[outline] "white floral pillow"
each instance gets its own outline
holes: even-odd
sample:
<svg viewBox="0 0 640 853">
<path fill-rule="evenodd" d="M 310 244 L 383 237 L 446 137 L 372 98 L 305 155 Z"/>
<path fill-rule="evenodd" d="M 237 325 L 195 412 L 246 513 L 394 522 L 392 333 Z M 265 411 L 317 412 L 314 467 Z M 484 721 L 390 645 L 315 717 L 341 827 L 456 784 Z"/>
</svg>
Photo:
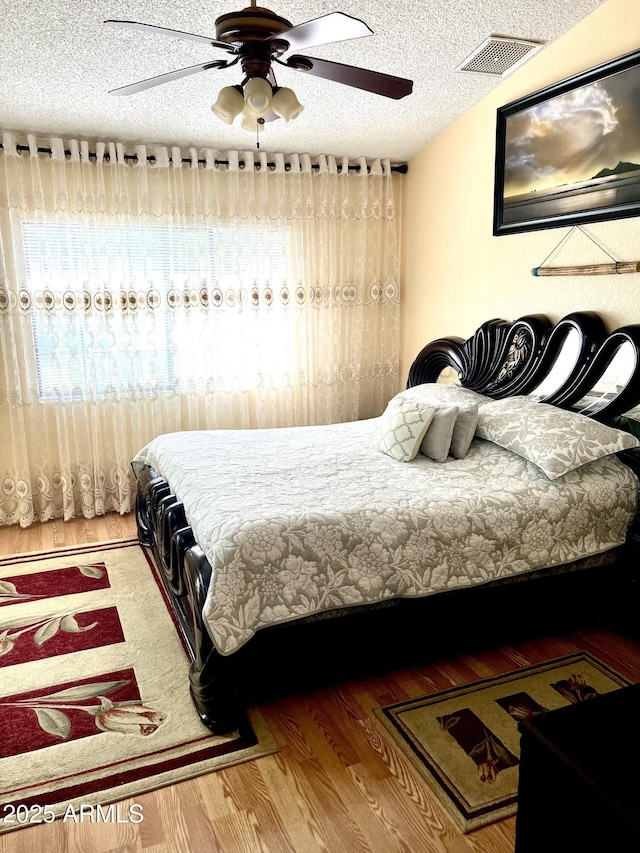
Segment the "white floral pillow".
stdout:
<svg viewBox="0 0 640 853">
<path fill-rule="evenodd" d="M 417 455 L 423 438 L 433 417 L 435 409 L 418 401 L 406 400 L 399 400 L 393 398 L 380 418 L 376 430 L 376 445 L 379 450 L 400 461 L 407 462 L 412 461 Z"/>
<path fill-rule="evenodd" d="M 481 404 L 492 401 L 491 397 L 484 395 L 454 383 L 423 383 L 401 391 L 393 398 L 394 400 L 403 399 L 417 400 L 423 403 L 437 405 L 445 403 L 450 405 L 469 404 Z"/>
<path fill-rule="evenodd" d="M 627 433 L 600 423 L 586 416 L 547 404 L 536 402 L 527 397 L 513 397 L 480 405 L 476 435 L 518 454 L 536 465 L 552 480 L 587 463 L 619 451 L 640 446 L 638 439 Z"/>
</svg>

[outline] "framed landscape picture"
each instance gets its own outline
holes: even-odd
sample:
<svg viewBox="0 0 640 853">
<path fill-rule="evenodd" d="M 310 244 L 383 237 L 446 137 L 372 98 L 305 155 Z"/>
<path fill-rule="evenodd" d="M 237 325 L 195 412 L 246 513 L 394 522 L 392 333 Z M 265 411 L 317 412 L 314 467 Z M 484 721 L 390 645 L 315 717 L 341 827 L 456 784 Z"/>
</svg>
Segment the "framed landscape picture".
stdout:
<svg viewBox="0 0 640 853">
<path fill-rule="evenodd" d="M 640 54 L 640 49 L 615 59 L 499 108 L 497 114 L 493 235 L 501 235 L 640 215 Z"/>
</svg>

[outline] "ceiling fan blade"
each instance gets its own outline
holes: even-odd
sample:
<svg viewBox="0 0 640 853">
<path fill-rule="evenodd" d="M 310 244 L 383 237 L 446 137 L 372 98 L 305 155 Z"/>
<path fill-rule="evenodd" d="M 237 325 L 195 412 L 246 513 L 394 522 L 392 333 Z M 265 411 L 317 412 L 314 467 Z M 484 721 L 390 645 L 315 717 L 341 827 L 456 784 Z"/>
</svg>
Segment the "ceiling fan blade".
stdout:
<svg viewBox="0 0 640 853">
<path fill-rule="evenodd" d="M 159 26 L 142 23 L 123 20 L 105 20 L 104 23 L 114 26 L 139 30 L 145 32 L 152 32 L 192 40 L 199 41 L 229 51 L 233 51 L 234 47 L 224 42 L 208 37 L 171 29 Z"/>
<path fill-rule="evenodd" d="M 326 60 L 297 55 L 288 58 L 284 64 L 288 67 L 307 73 L 387 97 L 395 99 L 400 99 L 411 93 L 413 88 L 413 81 L 408 79 Z"/>
<path fill-rule="evenodd" d="M 167 82 L 194 74 L 212 68 L 217 68 L 222 65 L 227 66 L 226 61 L 216 61 L 212 62 L 207 62 L 163 74 L 150 78 L 119 88 L 110 91 L 109 94 L 118 96 L 125 95 L 130 95 L 163 84 Z"/>
<path fill-rule="evenodd" d="M 299 50 L 335 42 L 356 38 L 373 35 L 373 31 L 361 20 L 339 12 L 334 12 L 295 26 L 288 30 L 276 34 L 266 39 L 267 42 L 274 40 L 283 40 L 289 43 L 289 50 Z"/>
</svg>

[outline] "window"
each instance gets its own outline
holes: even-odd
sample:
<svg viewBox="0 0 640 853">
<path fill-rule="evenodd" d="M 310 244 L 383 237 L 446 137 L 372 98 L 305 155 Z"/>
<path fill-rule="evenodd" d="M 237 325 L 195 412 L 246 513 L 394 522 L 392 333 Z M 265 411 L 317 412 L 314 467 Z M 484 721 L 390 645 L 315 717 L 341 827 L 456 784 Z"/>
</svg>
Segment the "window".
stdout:
<svg viewBox="0 0 640 853">
<path fill-rule="evenodd" d="M 106 397 L 185 389 L 206 382 L 223 369 L 221 361 L 247 367 L 247 353 L 241 353 L 240 325 L 256 321 L 250 311 L 257 287 L 278 291 L 288 278 L 288 246 L 286 230 L 273 228 L 202 228 L 170 225 L 130 226 L 23 222 L 22 228 L 28 296 L 31 312 L 39 397 L 43 400 Z M 278 342 L 287 361 L 286 318 L 274 308 L 268 337 Z"/>
</svg>

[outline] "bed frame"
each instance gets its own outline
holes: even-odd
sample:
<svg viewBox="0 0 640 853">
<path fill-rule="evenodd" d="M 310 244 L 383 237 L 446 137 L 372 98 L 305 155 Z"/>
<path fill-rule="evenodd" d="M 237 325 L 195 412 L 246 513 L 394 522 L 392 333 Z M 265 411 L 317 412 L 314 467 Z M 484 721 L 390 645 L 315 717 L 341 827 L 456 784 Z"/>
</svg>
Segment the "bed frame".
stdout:
<svg viewBox="0 0 640 853">
<path fill-rule="evenodd" d="M 338 679 L 343 665 L 341 646 L 331 642 L 346 630 L 351 648 L 358 645 L 379 663 L 391 632 L 400 632 L 400 647 L 424 647 L 424 625 L 447 626 L 447 607 L 453 602 L 456 624 L 461 625 L 461 606 L 468 603 L 465 619 L 482 609 L 489 589 L 491 611 L 498 611 L 497 596 L 513 596 L 513 590 L 526 589 L 528 610 L 534 583 L 541 592 L 547 617 L 550 599 L 562 610 L 560 591 L 570 574 L 568 597 L 574 604 L 579 598 L 576 572 L 568 569 L 584 569 L 579 573 L 586 597 L 599 568 L 586 559 L 561 571 L 557 569 L 530 573 L 515 582 L 496 581 L 478 588 L 438 594 L 436 609 L 432 597 L 364 606 L 343 618 L 327 619 L 309 618 L 263 629 L 236 653 L 222 657 L 213 646 L 201 616 L 212 571 L 188 524 L 183 506 L 164 479 L 146 465 L 135 469 L 137 480 L 136 518 L 140 543 L 149 548 L 191 654 L 190 691 L 201 720 L 215 732 L 224 732 L 244 724 L 244 708 L 262 674 L 262 687 L 279 683 L 278 675 L 288 672 L 287 684 L 311 668 L 315 676 L 322 660 Z M 576 410 L 603 421 L 610 421 L 640 403 L 640 325 L 626 326 L 608 334 L 600 317 L 593 313 L 573 313 L 554 325 L 543 315 L 526 316 L 512 323 L 496 319 L 486 322 L 467 340 L 450 337 L 431 342 L 421 351 L 410 368 L 407 386 L 437 381 L 445 367 L 455 369 L 463 386 L 497 399 L 534 392 L 558 360 L 570 334 L 579 336 L 579 355 L 566 380 L 540 401 L 572 409 L 593 389 L 621 346 L 631 344 L 636 364 L 627 384 L 593 410 L 580 404 Z M 608 554 L 606 570 L 613 579 L 612 566 L 620 572 L 620 580 L 628 581 L 632 560 L 626 559 L 628 549 L 622 548 Z M 640 473 L 637 451 L 620 453 L 624 461 Z M 629 541 L 639 541 L 635 532 Z M 501 612 L 515 605 L 507 603 Z M 385 642 L 379 640 L 384 630 Z"/>
</svg>

